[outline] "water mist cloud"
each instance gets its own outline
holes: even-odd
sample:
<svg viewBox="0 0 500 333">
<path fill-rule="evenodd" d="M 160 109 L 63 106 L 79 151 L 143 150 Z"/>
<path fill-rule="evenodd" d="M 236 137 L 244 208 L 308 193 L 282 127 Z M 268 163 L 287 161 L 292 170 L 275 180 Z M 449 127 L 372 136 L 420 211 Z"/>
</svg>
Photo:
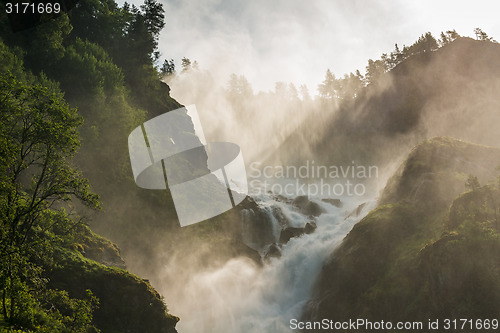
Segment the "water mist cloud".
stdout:
<svg viewBox="0 0 500 333">
<path fill-rule="evenodd" d="M 479 1 L 473 4 L 453 1 L 376 1 L 322 0 L 308 1 L 245 1 L 213 0 L 171 1 L 161 0 L 165 10 L 166 27 L 161 33 L 159 48 L 164 58 L 174 58 L 178 67 L 183 56 L 199 62 L 202 68 L 209 70 L 215 76 L 225 79 L 233 72 L 245 75 L 256 89 L 265 91 L 273 88 L 276 81 L 292 82 L 298 85 L 306 83 L 314 94 L 318 83 L 323 80 L 326 69 L 331 68 L 337 76 L 359 69 L 363 72 L 368 59 L 378 59 L 382 53 L 393 49 L 394 43 L 410 45 L 424 32 L 430 31 L 436 36 L 442 31 L 455 28 L 461 35 L 472 35 L 472 28 L 479 27 L 496 38 L 500 38 L 500 25 L 495 15 L 500 5 L 489 1 Z M 137 6 L 142 0 L 132 0 Z"/>
</svg>

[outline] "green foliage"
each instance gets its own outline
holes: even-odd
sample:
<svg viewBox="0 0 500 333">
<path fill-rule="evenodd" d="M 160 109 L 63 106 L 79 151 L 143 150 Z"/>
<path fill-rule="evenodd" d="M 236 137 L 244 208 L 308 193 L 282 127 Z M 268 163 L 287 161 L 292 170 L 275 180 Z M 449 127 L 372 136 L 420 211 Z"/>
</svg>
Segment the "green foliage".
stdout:
<svg viewBox="0 0 500 333">
<path fill-rule="evenodd" d="M 167 60 L 169 59 L 165 59 L 160 71 L 163 75 L 169 76 L 171 75 L 175 75 L 175 66 L 174 61 L 173 59 Z"/>
<path fill-rule="evenodd" d="M 8 203 L 2 206 L 2 218 L 9 220 L 22 220 L 31 222 L 30 218 L 59 200 L 67 200 L 72 195 L 77 197 L 90 206 L 96 206 L 96 197 L 88 192 L 88 185 L 80 176 L 78 172 L 69 165 L 68 160 L 75 152 L 79 144 L 77 128 L 81 125 L 81 119 L 74 109 L 70 109 L 65 102 L 42 86 L 36 85 L 27 86 L 12 77 L 13 76 L 0 76 L 0 107 L 2 111 L 1 115 L 0 135 L 2 157 L 1 162 L 1 184 L 2 192 L 6 194 Z"/>
<path fill-rule="evenodd" d="M 79 38 L 99 45 L 110 55 L 112 62 L 121 69 L 124 74 L 125 83 L 134 101 L 138 106 L 149 111 L 153 115 L 157 115 L 180 106 L 168 96 L 168 90 L 159 81 L 160 74 L 154 66 L 154 62 L 158 60 L 160 54 L 157 50 L 159 33 L 164 26 L 164 11 L 160 2 L 153 0 L 147 0 L 138 8 L 127 4 L 119 9 L 113 0 L 82 0 L 73 11 L 73 21 L 74 33 L 69 37 L 73 40 Z"/>
<path fill-rule="evenodd" d="M 85 300 L 88 289 L 92 290 L 93 295 L 99 299 L 99 306 L 93 310 L 93 324 L 105 332 L 122 332 L 126 331 L 135 332 L 170 332 L 170 327 L 174 326 L 179 319 L 167 313 L 167 308 L 159 294 L 145 281 L 120 268 L 108 267 L 83 257 L 80 253 L 65 248 L 57 248 L 54 254 L 56 260 L 54 265 L 46 267 L 47 273 L 50 280 L 48 285 L 51 289 L 66 290 L 70 296 Z"/>
<path fill-rule="evenodd" d="M 74 299 L 69 297 L 68 292 L 64 291 L 54 290 L 49 289 L 40 293 L 39 297 L 42 307 L 51 314 L 45 318 L 42 316 L 40 321 L 44 320 L 44 323 L 54 325 L 54 323 L 61 324 L 56 327 L 50 329 L 56 329 L 62 332 L 79 332 L 83 333 L 94 332 L 101 332 L 92 325 L 92 313 L 99 305 L 99 301 L 90 290 L 86 290 L 85 298 L 81 299 Z"/>
<path fill-rule="evenodd" d="M 70 33 L 72 29 L 68 16 L 64 14 L 56 19 L 40 25 L 30 34 L 27 40 L 28 47 L 27 45 L 26 64 L 36 72 L 38 72 L 45 68 L 46 71 L 56 70 L 58 63 L 64 55 L 65 50 L 63 44 L 65 39 Z"/>
<path fill-rule="evenodd" d="M 14 326 L 46 332 L 53 331 L 57 322 L 61 323 L 62 331 L 70 331 L 87 332 L 92 318 L 91 306 L 83 301 L 66 299 L 75 305 L 67 315 L 69 319 L 58 319 L 57 310 L 43 308 L 43 299 L 37 293 L 44 290 L 45 280 L 40 263 L 48 260 L 54 244 L 59 240 L 57 233 L 68 229 L 77 222 L 67 218 L 64 210 L 54 211 L 54 207 L 75 198 L 88 207 L 98 208 L 97 196 L 90 192 L 88 182 L 68 163 L 79 145 L 77 128 L 81 123 L 81 118 L 60 98 L 60 94 L 36 83 L 27 84 L 20 81 L 7 72 L 0 75 L 0 194 L 0 255 L 2 259 L 0 263 L 0 287 L 2 294 L 2 311 L 4 319 Z"/>
<path fill-rule="evenodd" d="M 106 264 L 125 267 L 115 245 L 91 232 L 74 212 L 88 207 L 97 208 L 97 196 L 91 193 L 88 183 L 74 166 L 75 161 L 100 192 L 110 217 L 93 217 L 95 221 L 106 222 L 109 231 L 122 226 L 115 222 L 121 215 L 131 213 L 123 208 L 126 201 L 136 202 L 139 207 L 145 202 L 158 206 L 163 197 L 154 193 L 135 194 L 137 189 L 131 178 L 126 138 L 131 130 L 149 118 L 180 106 L 169 95 L 169 86 L 159 81 L 159 73 L 153 64 L 160 54 L 156 50 L 159 32 L 164 26 L 163 7 L 158 1 L 148 0 L 139 8 L 126 5 L 120 9 L 113 0 L 81 0 L 71 14 L 16 34 L 10 32 L 4 11 L 0 12 L 0 34 L 10 48 L 0 41 L 0 154 L 0 291 L 1 295 L 0 324 L 12 330 L 51 332 L 96 332 L 95 326 L 104 327 L 109 331 L 138 331 L 171 331 L 178 319 L 167 314 L 163 300 L 149 285 L 126 272 L 110 269 L 82 258 L 80 253 Z M 134 229 L 149 230 L 147 223 L 122 234 L 126 237 L 140 234 Z M 72 283 L 56 289 L 58 273 L 62 282 L 73 275 Z M 90 274 L 88 288 L 80 288 L 84 274 Z M 122 299 L 117 297 L 116 284 L 120 290 L 131 289 Z M 132 294 L 141 301 L 131 306 L 126 297 Z M 99 294 L 100 304 L 98 308 L 95 296 L 87 295 L 86 289 Z M 162 218 L 151 214 L 151 224 Z M 168 220 L 175 219 L 175 213 L 169 212 Z M 133 317 L 135 325 L 126 320 Z"/>
<path fill-rule="evenodd" d="M 162 4 L 155 0 L 145 0 L 143 5 L 140 6 L 143 13 L 144 18 L 144 22 L 148 30 L 153 37 L 154 37 L 156 41 L 160 32 L 165 26 L 164 18 L 164 10 Z"/>
<path fill-rule="evenodd" d="M 71 100 L 78 101 L 103 93 L 107 95 L 117 94 L 124 84 L 124 77 L 122 72 L 112 61 L 104 49 L 96 44 L 77 38 L 66 50 L 64 57 L 60 66 L 68 69 L 64 74 L 59 76 L 59 82 L 64 86 L 67 93 L 67 97 Z"/>
<path fill-rule="evenodd" d="M 25 78 L 26 74 L 23 70 L 23 62 L 21 57 L 13 53 L 0 39 L 0 73 L 4 73 L 9 72 L 16 77 L 21 78 Z"/>
</svg>

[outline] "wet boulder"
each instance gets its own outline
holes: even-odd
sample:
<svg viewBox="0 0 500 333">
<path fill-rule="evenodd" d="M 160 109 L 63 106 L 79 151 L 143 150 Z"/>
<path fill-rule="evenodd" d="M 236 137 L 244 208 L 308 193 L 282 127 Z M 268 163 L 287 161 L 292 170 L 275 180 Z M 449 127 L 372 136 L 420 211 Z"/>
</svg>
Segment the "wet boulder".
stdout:
<svg viewBox="0 0 500 333">
<path fill-rule="evenodd" d="M 280 244 L 284 244 L 288 243 L 289 240 L 294 237 L 298 237 L 304 234 L 305 232 L 305 228 L 289 227 L 287 227 L 281 231 L 280 236 L 279 242 Z"/>
<path fill-rule="evenodd" d="M 272 258 L 280 258 L 281 256 L 281 250 L 279 246 L 275 243 L 274 243 L 270 245 L 264 257 L 264 260 L 268 260 Z"/>
<path fill-rule="evenodd" d="M 308 216 L 313 216 L 317 217 L 326 211 L 316 202 L 309 200 L 310 199 L 306 196 L 298 196 L 292 201 L 292 205 L 298 208 L 300 213 L 301 213 Z"/>
<path fill-rule="evenodd" d="M 258 207 L 254 209 L 243 209 L 240 214 L 240 220 L 243 240 L 245 244 L 257 250 L 268 244 L 275 242 L 275 237 L 273 231 L 273 221 L 270 213 Z"/>
<path fill-rule="evenodd" d="M 338 208 L 341 208 L 343 205 L 342 201 L 339 199 L 328 198 L 324 198 L 320 201 L 327 203 L 328 203 Z"/>
<path fill-rule="evenodd" d="M 314 232 L 317 228 L 317 227 L 316 223 L 311 221 L 311 222 L 306 223 L 305 227 L 304 228 L 304 233 L 306 234 L 310 234 Z"/>
</svg>

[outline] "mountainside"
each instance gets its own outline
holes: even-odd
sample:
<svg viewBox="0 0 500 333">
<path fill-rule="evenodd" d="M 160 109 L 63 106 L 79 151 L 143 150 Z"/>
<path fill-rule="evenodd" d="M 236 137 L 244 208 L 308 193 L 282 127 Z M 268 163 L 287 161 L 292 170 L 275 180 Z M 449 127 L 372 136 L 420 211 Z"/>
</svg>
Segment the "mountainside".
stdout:
<svg viewBox="0 0 500 333">
<path fill-rule="evenodd" d="M 401 155 L 423 139 L 435 136 L 449 136 L 485 145 L 498 146 L 499 133 L 496 127 L 500 120 L 500 113 L 497 112 L 500 99 L 498 92 L 500 85 L 500 44 L 461 37 L 435 51 L 422 52 L 411 56 L 383 75 L 377 81 L 364 88 L 355 100 L 340 100 L 338 109 L 324 118 L 319 125 L 314 118 L 309 121 L 315 128 L 308 127 L 307 122 L 287 139 L 277 153 L 281 160 L 295 162 L 307 159 L 319 159 L 324 163 L 349 162 L 353 159 L 370 164 L 380 164 Z"/>
<path fill-rule="evenodd" d="M 147 249 L 151 243 L 148 221 L 153 224 L 166 216 L 149 219 L 146 214 L 131 215 L 130 210 L 139 211 L 147 206 L 162 207 L 167 198 L 166 222 L 176 223 L 175 211 L 165 192 L 144 191 L 139 193 L 131 175 L 127 143 L 128 133 L 146 120 L 180 106 L 169 94 L 169 87 L 160 80 L 160 74 L 155 64 L 158 33 L 164 25 L 163 7 L 155 1 L 147 1 L 140 9 L 126 5 L 122 9 L 112 0 L 80 0 L 69 13 L 43 17 L 41 24 L 32 26 L 28 20 L 14 30 L 9 23 L 4 2 L 0 3 L 0 286 L 2 293 L 0 315 L 0 331 L 39 332 L 174 332 L 179 318 L 169 314 L 164 300 L 149 282 L 128 272 L 117 245 L 91 231 L 88 226 L 105 231 L 129 253 L 134 251 L 129 244 L 141 240 Z M 138 235 L 128 242 L 124 240 L 131 235 Z"/>
<path fill-rule="evenodd" d="M 383 193 L 378 206 L 356 225 L 330 257 L 324 266 L 316 285 L 312 299 L 306 304 L 303 314 L 303 320 L 320 321 L 324 318 L 341 321 L 357 318 L 364 318 L 375 321 L 410 321 L 453 318 L 495 318 L 500 312 L 500 211 L 500 178 L 494 179 L 498 172 L 494 169 L 500 165 L 500 149 L 470 144 L 450 138 L 434 138 L 415 147 L 398 170 L 389 181 Z"/>
</svg>

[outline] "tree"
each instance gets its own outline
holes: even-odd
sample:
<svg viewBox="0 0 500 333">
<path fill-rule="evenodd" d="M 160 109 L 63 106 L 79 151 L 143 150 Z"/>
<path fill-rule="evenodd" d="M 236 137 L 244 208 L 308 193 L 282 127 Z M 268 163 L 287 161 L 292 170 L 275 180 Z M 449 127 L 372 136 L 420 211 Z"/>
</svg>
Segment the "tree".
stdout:
<svg viewBox="0 0 500 333">
<path fill-rule="evenodd" d="M 364 87 L 362 75 L 360 73 L 358 69 L 355 74 L 351 72 L 349 75 L 345 75 L 341 82 L 341 98 L 346 99 L 355 99 L 359 94 L 362 88 Z"/>
<path fill-rule="evenodd" d="M 183 57 L 182 60 L 182 65 L 181 63 L 182 68 L 182 72 L 185 72 L 190 70 L 191 68 L 191 60 L 185 57 Z"/>
<path fill-rule="evenodd" d="M 340 84 L 339 83 L 335 76 L 330 69 L 327 69 L 324 82 L 318 86 L 318 90 L 322 98 L 328 99 L 332 100 L 339 97 Z"/>
<path fill-rule="evenodd" d="M 401 62 L 404 60 L 403 55 L 400 49 L 399 48 L 398 44 L 395 44 L 395 49 L 390 55 L 390 69 L 394 68 L 396 66 Z"/>
<path fill-rule="evenodd" d="M 31 67 L 35 72 L 39 72 L 43 67 L 46 70 L 57 70 L 58 63 L 64 55 L 64 39 L 69 35 L 73 28 L 66 14 L 56 19 L 36 27 L 30 35 L 29 44 L 29 51 L 26 59 L 27 65 Z"/>
<path fill-rule="evenodd" d="M 252 97 L 253 93 L 252 87 L 244 75 L 237 75 L 233 73 L 230 76 L 227 86 L 228 92 L 230 99 L 240 100 L 245 98 Z"/>
<path fill-rule="evenodd" d="M 175 73 L 175 66 L 174 61 L 173 59 L 167 60 L 169 59 L 165 59 L 163 64 L 161 68 L 160 67 L 160 72 L 164 75 L 168 76 L 176 74 Z"/>
<path fill-rule="evenodd" d="M 245 76 L 232 73 L 227 84 L 226 97 L 232 106 L 233 110 L 237 111 L 238 116 L 244 118 L 249 116 L 248 110 L 250 110 L 250 106 L 252 99 L 253 95 L 253 91 L 251 86 Z"/>
<path fill-rule="evenodd" d="M 253 90 L 250 83 L 244 75 L 240 75 L 238 79 L 238 89 L 240 96 L 244 98 L 245 99 L 249 98 L 253 96 Z"/>
<path fill-rule="evenodd" d="M 450 43 L 450 40 L 448 36 L 443 32 L 441 32 L 439 41 L 438 41 L 440 46 L 442 46 L 446 45 Z"/>
<path fill-rule="evenodd" d="M 128 62 L 124 65 L 127 67 L 132 66 L 135 67 L 151 63 L 151 59 L 156 60 L 154 52 L 157 47 L 157 42 L 156 38 L 149 30 L 149 28 L 146 23 L 146 18 L 140 13 L 136 13 L 133 20 L 128 27 L 127 37 L 127 41 L 124 47 L 129 53 L 126 58 Z"/>
<path fill-rule="evenodd" d="M 479 28 L 475 28 L 474 31 L 477 40 L 485 41 L 496 42 L 492 37 L 490 37 L 483 31 Z"/>
<path fill-rule="evenodd" d="M 306 102 L 310 102 L 311 101 L 311 97 L 307 86 L 304 84 L 303 84 L 299 87 L 300 91 L 300 94 L 302 101 Z"/>
<path fill-rule="evenodd" d="M 451 30 L 446 31 L 446 35 L 449 41 L 451 42 L 457 39 L 458 38 L 460 38 L 460 36 L 456 31 L 455 29 Z"/>
<path fill-rule="evenodd" d="M 445 32 L 441 32 L 439 41 L 438 42 L 441 47 L 450 43 L 460 37 L 460 36 L 456 31 L 454 28 L 453 30 L 449 30 L 444 33 Z"/>
<path fill-rule="evenodd" d="M 479 181 L 477 177 L 472 175 L 469 175 L 468 179 L 466 181 L 465 185 L 468 190 L 473 191 L 478 189 L 481 187 Z"/>
<path fill-rule="evenodd" d="M 28 286 L 40 274 L 40 268 L 28 260 L 32 256 L 39 255 L 40 249 L 36 247 L 42 240 L 47 230 L 55 225 L 73 223 L 68 218 L 52 219 L 48 225 L 45 221 L 48 213 L 64 206 L 64 203 L 76 198 L 87 207 L 98 208 L 98 196 L 90 192 L 88 183 L 71 165 L 70 160 L 79 145 L 77 129 L 83 122 L 74 109 L 70 108 L 59 95 L 39 85 L 27 85 L 10 76 L 2 75 L 0 79 L 0 162 L 0 258 L 0 288 L 2 292 L 2 308 L 4 317 L 9 320 L 14 320 L 17 314 L 21 311 L 17 305 L 20 298 L 29 297 Z"/>
<path fill-rule="evenodd" d="M 437 41 L 434 37 L 430 32 L 426 32 L 424 36 L 424 44 L 425 42 L 424 52 L 428 52 L 437 50 L 438 49 L 438 45 Z"/>
<path fill-rule="evenodd" d="M 298 95 L 299 95 L 296 86 L 292 83 L 291 82 L 288 86 L 288 98 L 290 101 L 297 102 L 299 98 Z"/>
<path fill-rule="evenodd" d="M 412 55 L 424 52 L 430 52 L 435 50 L 438 48 L 438 44 L 436 40 L 429 31 L 423 35 L 419 37 L 419 38 L 414 44 L 410 46 L 409 51 L 410 55 Z"/>
<path fill-rule="evenodd" d="M 374 61 L 370 58 L 368 61 L 368 66 L 366 67 L 366 71 L 365 80 L 366 84 L 372 84 L 380 81 L 380 79 L 382 76 L 387 70 L 386 64 L 381 60 L 378 60 Z"/>
<path fill-rule="evenodd" d="M 384 62 L 387 69 L 390 70 L 393 68 L 392 64 L 392 60 L 390 56 L 386 53 L 383 53 L 381 57 L 381 60 Z"/>
<path fill-rule="evenodd" d="M 164 28 L 165 24 L 164 19 L 164 12 L 163 5 L 155 0 L 145 0 L 143 5 L 140 6 L 143 13 L 144 18 L 144 22 L 148 30 L 154 37 L 155 41 L 157 41 L 160 31 Z"/>
</svg>

